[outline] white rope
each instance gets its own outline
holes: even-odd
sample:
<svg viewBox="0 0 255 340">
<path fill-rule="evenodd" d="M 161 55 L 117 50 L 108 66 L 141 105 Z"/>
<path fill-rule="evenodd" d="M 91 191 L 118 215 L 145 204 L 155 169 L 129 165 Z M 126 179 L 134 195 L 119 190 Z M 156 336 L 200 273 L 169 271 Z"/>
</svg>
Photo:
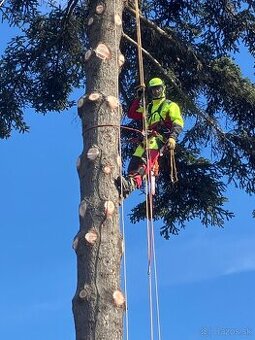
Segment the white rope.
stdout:
<svg viewBox="0 0 255 340">
<path fill-rule="evenodd" d="M 150 175 L 148 174 L 145 179 L 145 184 L 146 206 L 146 217 L 147 237 L 148 259 L 148 270 L 149 290 L 149 294 L 150 316 L 150 340 L 154 340 L 154 331 L 153 308 L 153 304 L 152 283 L 152 276 L 151 272 L 152 258 L 152 246 L 151 231 L 153 227 L 153 222 L 151 218 L 150 217 L 150 202 L 150 197 L 149 199 L 151 187 L 150 179 Z M 146 103 L 145 94 L 144 92 L 143 97 L 144 117 L 143 122 L 144 120 L 143 126 L 144 124 L 145 136 L 145 142 L 146 154 L 147 168 L 150 161 L 149 148 L 149 143 L 147 133 L 148 130 L 146 116 Z"/>
<path fill-rule="evenodd" d="M 5 0 L 2 0 L 0 4 L 0 7 L 3 5 Z"/>
<path fill-rule="evenodd" d="M 153 340 L 154 338 L 154 331 L 153 308 L 152 280 L 151 269 L 151 257 L 152 253 L 151 232 L 153 225 L 152 219 L 149 218 L 151 214 L 150 213 L 151 208 L 149 195 L 151 187 L 150 179 L 150 175 L 146 174 L 145 186 L 146 204 L 146 216 L 147 238 L 148 260 L 148 270 L 149 292 L 149 297 L 150 319 L 150 339 Z M 145 85 L 144 72 L 142 50 L 141 34 L 140 21 L 140 15 L 138 1 L 139 0 L 135 0 L 136 21 L 137 33 L 138 58 L 139 69 L 140 85 L 143 89 L 143 93 L 142 97 L 143 101 L 143 129 L 145 132 L 145 148 L 146 152 L 147 168 L 149 163 L 150 158 L 149 151 L 149 145 L 147 133 L 148 129 L 146 115 L 146 108 Z"/>
<path fill-rule="evenodd" d="M 149 299 L 150 317 L 150 339 L 153 340 L 154 338 L 154 331 L 153 312 L 153 303 L 152 284 L 151 265 L 151 241 L 150 224 L 148 218 L 147 219 L 147 237 L 148 255 L 148 272 L 149 290 Z"/>
<path fill-rule="evenodd" d="M 153 304 L 152 283 L 152 275 L 151 271 L 152 261 L 152 244 L 151 231 L 153 227 L 153 223 L 151 218 L 150 217 L 150 197 L 149 199 L 150 191 L 150 176 L 146 175 L 145 184 L 146 206 L 146 218 L 147 238 L 148 260 L 148 271 L 149 291 L 149 295 L 150 317 L 150 339 L 153 340 L 154 338 L 154 331 L 153 308 Z M 147 121 L 145 124 L 145 143 L 146 151 L 147 169 L 150 160 L 149 151 L 149 144 L 147 134 Z M 146 103 L 144 98 L 143 102 L 145 113 L 145 115 L 146 115 Z M 146 116 L 145 116 L 143 121 L 146 121 Z"/>
<path fill-rule="evenodd" d="M 123 252 L 123 269 L 124 283 L 125 305 L 125 322 L 126 340 L 129 340 L 129 327 L 128 308 L 128 304 L 127 281 L 127 275 L 126 256 L 125 233 L 124 207 L 123 200 L 121 202 L 121 220 L 120 218 L 121 224 L 121 228 L 123 240 L 124 247 Z M 119 85 L 118 87 L 119 79 L 119 71 L 118 54 L 119 48 L 117 42 L 117 34 L 116 23 L 114 20 L 114 29 L 115 51 L 115 59 L 116 81 L 116 97 L 119 101 Z M 119 124 L 118 139 L 118 144 L 120 160 L 121 160 L 120 168 L 119 172 L 121 180 L 120 187 L 121 185 L 121 197 L 123 197 L 122 174 L 122 160 L 121 137 L 121 133 L 120 126 Z M 120 105 L 118 105 L 117 111 L 119 115 L 119 117 L 121 116 Z M 115 0 L 114 1 L 114 6 L 113 10 L 114 12 L 114 16 L 116 13 L 116 5 Z"/>
<path fill-rule="evenodd" d="M 126 336 L 126 340 L 129 340 L 129 326 L 128 307 L 128 301 L 127 282 L 127 274 L 126 255 L 125 236 L 125 230 L 124 211 L 124 205 L 122 201 L 121 206 L 121 219 L 122 231 L 124 247 L 123 254 L 123 266 L 124 282 L 124 286 L 125 302 L 126 300 L 125 307 L 125 324 Z"/>
<path fill-rule="evenodd" d="M 149 196 L 150 188 L 148 176 L 146 176 L 145 183 L 146 205 L 146 220 L 147 242 L 147 248 L 148 266 L 147 273 L 148 277 L 149 291 L 149 304 L 150 326 L 150 340 L 154 340 L 154 328 L 153 307 L 153 299 L 152 278 L 152 249 L 151 228 L 151 221 L 149 217 Z M 146 147 L 147 153 L 146 151 L 147 157 L 147 162 L 149 161 L 149 157 L 148 150 Z M 146 144 L 147 146 L 147 141 Z"/>
<path fill-rule="evenodd" d="M 151 233 L 152 238 L 152 242 L 154 266 L 154 270 L 155 288 L 156 305 L 157 321 L 158 339 L 159 340 L 161 340 L 161 332 L 160 313 L 159 302 L 158 285 L 157 266 L 156 255 L 156 251 L 154 233 L 154 228 L 152 228 L 152 235 Z"/>
</svg>

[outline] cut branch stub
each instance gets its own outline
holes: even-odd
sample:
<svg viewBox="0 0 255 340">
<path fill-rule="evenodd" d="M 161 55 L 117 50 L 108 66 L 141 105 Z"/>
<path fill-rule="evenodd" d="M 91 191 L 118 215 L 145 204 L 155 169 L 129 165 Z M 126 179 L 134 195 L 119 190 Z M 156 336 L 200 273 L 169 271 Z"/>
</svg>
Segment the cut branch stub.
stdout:
<svg viewBox="0 0 255 340">
<path fill-rule="evenodd" d="M 96 56 L 101 59 L 105 61 L 106 60 L 107 60 L 111 59 L 112 55 L 110 49 L 104 44 L 100 43 L 95 50 Z"/>
<path fill-rule="evenodd" d="M 112 110 L 114 110 L 118 107 L 119 103 L 118 99 L 116 97 L 112 96 L 108 96 L 107 95 L 106 100 L 109 106 Z"/>
<path fill-rule="evenodd" d="M 93 16 L 92 18 L 91 16 L 88 20 L 88 24 L 87 22 L 88 26 L 89 26 L 93 24 L 94 20 Z"/>
<path fill-rule="evenodd" d="M 88 150 L 87 154 L 87 158 L 91 160 L 95 160 L 98 156 L 100 153 L 100 151 L 98 147 L 97 146 L 93 146 Z"/>
<path fill-rule="evenodd" d="M 88 231 L 89 232 L 85 234 L 85 239 L 90 245 L 94 245 L 96 242 L 98 238 L 98 234 L 96 230 L 95 229 L 91 229 Z"/>
<path fill-rule="evenodd" d="M 116 290 L 115 292 L 114 290 L 113 296 L 114 304 L 118 307 L 122 307 L 125 303 L 125 298 L 123 294 L 120 290 Z"/>
<path fill-rule="evenodd" d="M 79 214 L 81 218 L 84 218 L 87 208 L 87 205 L 85 201 L 84 200 L 80 203 L 79 208 Z"/>
<path fill-rule="evenodd" d="M 81 289 L 79 293 L 79 297 L 83 300 L 87 300 L 87 301 L 91 300 L 95 300 L 96 296 L 92 286 L 87 284 L 84 284 L 83 288 Z"/>
<path fill-rule="evenodd" d="M 79 171 L 81 163 L 80 155 L 77 159 L 76 164 L 77 171 Z"/>
<path fill-rule="evenodd" d="M 83 96 L 80 98 L 79 99 L 77 103 L 78 108 L 80 108 L 84 105 L 85 99 L 85 97 Z"/>
<path fill-rule="evenodd" d="M 122 23 L 121 17 L 117 14 L 115 14 L 114 19 L 115 24 L 118 26 L 120 26 Z"/>
<path fill-rule="evenodd" d="M 124 55 L 120 53 L 119 56 L 119 60 L 118 58 L 119 63 L 119 67 L 122 67 L 125 61 L 125 59 Z"/>
<path fill-rule="evenodd" d="M 98 15 L 102 15 L 104 13 L 106 6 L 103 2 L 100 2 L 96 7 L 96 12 Z"/>
<path fill-rule="evenodd" d="M 76 251 L 78 246 L 79 240 L 77 236 L 73 241 L 72 246 L 72 248 Z"/>
<path fill-rule="evenodd" d="M 96 101 L 103 96 L 100 95 L 102 94 L 95 92 L 91 92 L 93 93 L 89 94 L 88 99 L 91 101 Z"/>
<path fill-rule="evenodd" d="M 90 58 L 92 54 L 92 50 L 90 49 L 88 50 L 87 50 L 84 57 L 86 62 L 87 61 L 90 59 Z"/>
<path fill-rule="evenodd" d="M 85 300 L 88 294 L 86 290 L 84 289 L 82 289 L 79 294 L 79 297 L 83 300 Z"/>
<path fill-rule="evenodd" d="M 111 201 L 106 201 L 104 205 L 105 211 L 105 213 L 107 217 L 111 217 L 113 214 L 115 210 L 115 206 L 113 202 Z"/>
<path fill-rule="evenodd" d="M 103 172 L 108 175 L 109 174 L 112 172 L 112 166 L 108 165 L 107 165 L 103 167 Z"/>
</svg>

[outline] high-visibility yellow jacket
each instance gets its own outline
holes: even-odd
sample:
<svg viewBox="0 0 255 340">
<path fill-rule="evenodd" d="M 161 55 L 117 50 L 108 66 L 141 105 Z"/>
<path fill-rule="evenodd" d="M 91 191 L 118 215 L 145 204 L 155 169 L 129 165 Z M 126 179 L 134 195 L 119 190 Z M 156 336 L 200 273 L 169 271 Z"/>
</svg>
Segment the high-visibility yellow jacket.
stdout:
<svg viewBox="0 0 255 340">
<path fill-rule="evenodd" d="M 183 128 L 184 123 L 179 106 L 176 103 L 166 99 L 165 97 L 160 99 L 154 99 L 147 107 L 147 124 L 149 130 L 156 131 L 161 134 L 168 138 L 170 137 L 176 139 Z M 128 117 L 135 120 L 143 120 L 144 109 L 140 105 L 140 99 L 135 99 L 132 103 L 128 112 Z"/>
</svg>

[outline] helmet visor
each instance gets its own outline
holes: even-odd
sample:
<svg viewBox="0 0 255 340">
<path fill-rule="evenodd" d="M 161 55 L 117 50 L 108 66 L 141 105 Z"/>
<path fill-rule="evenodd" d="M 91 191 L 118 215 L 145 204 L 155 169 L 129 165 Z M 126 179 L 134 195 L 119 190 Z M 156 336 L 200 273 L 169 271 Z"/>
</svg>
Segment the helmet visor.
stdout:
<svg viewBox="0 0 255 340">
<path fill-rule="evenodd" d="M 160 86 L 156 86 L 150 87 L 150 91 L 152 98 L 159 98 L 163 97 L 163 90 L 164 90 L 162 85 L 158 85 Z"/>
</svg>

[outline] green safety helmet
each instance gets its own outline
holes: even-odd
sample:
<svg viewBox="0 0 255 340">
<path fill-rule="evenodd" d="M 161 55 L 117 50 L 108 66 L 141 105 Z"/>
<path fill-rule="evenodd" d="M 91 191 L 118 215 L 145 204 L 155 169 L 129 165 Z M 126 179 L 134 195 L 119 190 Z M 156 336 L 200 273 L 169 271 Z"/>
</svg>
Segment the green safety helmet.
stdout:
<svg viewBox="0 0 255 340">
<path fill-rule="evenodd" d="M 149 82 L 149 87 L 160 86 L 164 86 L 164 82 L 159 78 L 152 78 Z"/>
<path fill-rule="evenodd" d="M 149 82 L 148 86 L 150 94 L 151 95 L 153 99 L 160 99 L 164 97 L 165 97 L 165 85 L 162 79 L 158 78 L 152 78 Z"/>
</svg>

